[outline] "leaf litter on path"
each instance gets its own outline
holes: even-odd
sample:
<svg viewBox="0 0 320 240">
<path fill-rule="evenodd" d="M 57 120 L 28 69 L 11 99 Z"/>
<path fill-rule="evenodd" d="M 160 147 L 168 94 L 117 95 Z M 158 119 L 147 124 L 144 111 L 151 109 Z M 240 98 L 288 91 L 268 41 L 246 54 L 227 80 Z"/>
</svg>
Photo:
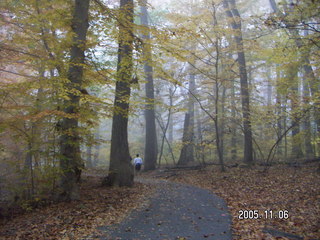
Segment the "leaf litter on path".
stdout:
<svg viewBox="0 0 320 240">
<path fill-rule="evenodd" d="M 298 169 L 284 165 L 278 165 L 271 167 L 266 174 L 257 167 L 251 169 L 245 168 L 232 168 L 224 173 L 220 172 L 218 166 L 212 166 L 199 170 L 179 170 L 172 174 L 164 172 L 157 176 L 173 181 L 175 181 L 197 186 L 212 191 L 224 199 L 227 203 L 232 216 L 233 232 L 234 239 L 291 239 L 285 236 L 299 236 L 307 240 L 316 239 L 320 239 L 320 177 L 316 170 L 318 166 L 313 164 L 306 164 Z M 241 210 L 245 211 L 258 210 L 261 218 L 255 219 L 239 219 L 239 215 Z M 289 219 L 274 218 L 274 216 L 281 211 L 288 211 Z M 270 209 L 274 214 L 272 219 L 264 216 L 265 211 L 269 211 Z M 270 233 L 280 233 L 277 235 L 271 235 Z"/>
</svg>

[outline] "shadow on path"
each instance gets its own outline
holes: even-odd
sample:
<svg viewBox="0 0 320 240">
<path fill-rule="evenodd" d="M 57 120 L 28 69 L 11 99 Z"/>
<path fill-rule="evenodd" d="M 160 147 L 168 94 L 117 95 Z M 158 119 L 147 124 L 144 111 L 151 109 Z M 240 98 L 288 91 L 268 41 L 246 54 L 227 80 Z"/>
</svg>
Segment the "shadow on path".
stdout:
<svg viewBox="0 0 320 240">
<path fill-rule="evenodd" d="M 228 240 L 232 239 L 231 228 L 231 219 L 224 201 L 215 195 L 206 190 L 191 186 L 163 181 L 153 180 L 146 180 L 140 179 L 141 182 L 155 184 L 157 187 L 156 193 L 152 196 L 148 205 L 132 212 L 128 218 L 120 224 L 109 227 L 99 227 L 106 235 L 100 239 L 109 240 L 199 240 L 204 239 L 215 240 Z"/>
</svg>

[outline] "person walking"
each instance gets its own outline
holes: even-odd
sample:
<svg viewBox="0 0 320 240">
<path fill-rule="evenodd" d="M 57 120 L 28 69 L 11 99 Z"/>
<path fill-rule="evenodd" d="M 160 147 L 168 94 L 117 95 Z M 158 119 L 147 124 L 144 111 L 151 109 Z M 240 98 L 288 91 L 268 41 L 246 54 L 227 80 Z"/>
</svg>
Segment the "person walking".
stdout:
<svg viewBox="0 0 320 240">
<path fill-rule="evenodd" d="M 138 172 L 141 170 L 141 167 L 143 163 L 142 158 L 138 155 L 140 154 L 136 154 L 136 156 L 133 161 L 134 165 L 135 171 Z"/>
</svg>

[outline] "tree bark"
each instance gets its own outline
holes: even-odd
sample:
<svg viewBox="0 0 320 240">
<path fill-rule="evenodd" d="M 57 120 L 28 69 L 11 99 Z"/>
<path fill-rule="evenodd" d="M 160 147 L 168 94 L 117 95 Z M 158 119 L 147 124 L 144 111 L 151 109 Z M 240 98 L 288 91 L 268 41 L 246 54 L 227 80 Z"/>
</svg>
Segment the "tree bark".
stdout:
<svg viewBox="0 0 320 240">
<path fill-rule="evenodd" d="M 173 91 L 171 87 L 169 89 L 169 96 L 170 112 L 170 116 L 171 116 L 169 120 L 168 133 L 168 140 L 171 145 L 173 142 L 173 118 L 172 114 L 173 115 L 172 111 L 173 103 L 173 96 L 176 89 L 176 87 L 174 91 Z"/>
<path fill-rule="evenodd" d="M 244 51 L 243 41 L 241 27 L 241 17 L 237 9 L 236 5 L 235 0 L 224 0 L 223 4 L 226 11 L 227 16 L 231 22 L 230 24 L 234 32 L 234 36 L 236 44 L 237 49 L 238 61 L 238 65 L 240 76 L 240 87 L 242 107 L 243 120 L 244 138 L 244 162 L 248 164 L 252 164 L 253 160 L 252 132 L 251 126 L 250 113 L 250 104 L 249 93 L 248 80 L 246 66 L 246 61 Z"/>
<path fill-rule="evenodd" d="M 73 44 L 72 45 L 70 55 L 70 66 L 68 72 L 68 78 L 70 82 L 66 86 L 69 91 L 68 95 L 69 99 L 64 101 L 63 105 L 66 107 L 62 110 L 71 117 L 66 117 L 62 119 L 60 125 L 61 135 L 59 140 L 60 144 L 60 167 L 62 171 L 60 186 L 61 191 L 59 197 L 62 200 L 74 200 L 79 198 L 79 187 L 77 181 L 79 179 L 81 172 L 82 162 L 80 154 L 80 139 L 78 129 L 78 121 L 77 116 L 79 112 L 79 108 L 80 98 L 79 94 L 74 94 L 73 91 L 80 92 L 83 79 L 83 66 L 85 59 L 85 47 L 88 25 L 89 0 L 75 0 L 74 12 L 72 22 L 72 30 L 74 34 Z"/>
<path fill-rule="evenodd" d="M 292 129 L 292 150 L 291 154 L 292 158 L 300 158 L 304 155 L 303 154 L 301 146 L 302 143 L 300 133 L 299 115 L 300 109 L 299 98 L 300 100 L 299 91 L 298 68 L 299 67 L 294 65 L 289 69 L 288 70 L 288 78 L 293 82 L 292 85 L 290 95 L 291 110 L 292 120 L 292 124 L 290 125 L 294 126 Z"/>
<path fill-rule="evenodd" d="M 315 80 L 315 76 L 313 72 L 311 65 L 310 67 L 309 55 L 309 51 L 304 51 L 303 58 L 304 65 L 303 66 L 304 70 L 303 87 L 303 101 L 304 105 L 309 104 L 310 98 L 310 93 L 313 88 L 313 94 L 311 95 L 315 95 L 315 90 L 316 86 L 312 85 L 316 82 Z M 304 134 L 305 146 L 305 156 L 310 159 L 315 157 L 315 153 L 312 144 L 311 118 L 310 113 L 308 112 L 304 120 L 303 125 Z M 319 113 L 318 109 L 315 109 L 315 113 L 316 113 L 315 117 L 317 122 L 316 122 L 318 127 L 320 126 L 319 121 Z M 304 37 L 308 36 L 308 30 L 304 31 Z"/>
<path fill-rule="evenodd" d="M 185 165 L 193 160 L 193 153 L 190 147 L 191 138 L 192 136 L 189 131 L 190 127 L 190 117 L 189 113 L 187 113 L 185 114 L 184 127 L 182 143 L 183 145 L 181 150 L 180 155 L 178 162 L 178 165 Z"/>
<path fill-rule="evenodd" d="M 100 152 L 100 144 L 102 143 L 98 142 L 95 145 L 94 149 L 93 160 L 92 165 L 93 163 L 93 167 L 96 167 L 98 164 Z M 94 137 L 95 141 L 99 141 L 100 139 L 100 128 L 99 126 L 96 130 L 95 134 L 94 132 Z"/>
<path fill-rule="evenodd" d="M 133 37 L 132 30 L 133 32 L 134 5 L 133 0 L 120 0 L 119 33 L 119 40 L 117 74 L 114 107 L 112 129 L 111 143 L 110 162 L 109 173 L 106 184 L 116 186 L 133 186 L 133 168 L 130 162 L 130 156 L 128 142 L 128 126 L 129 106 L 129 102 L 131 91 L 130 85 L 132 80 L 133 62 Z"/>
<path fill-rule="evenodd" d="M 145 87 L 146 97 L 145 113 L 146 127 L 145 150 L 145 154 L 144 159 L 145 163 L 144 170 L 155 170 L 156 166 L 158 152 L 157 139 L 155 117 L 155 107 L 154 92 L 153 73 L 152 60 L 151 47 L 149 42 L 150 40 L 150 35 L 148 17 L 147 4 L 147 0 L 143 0 L 140 4 L 141 13 L 140 17 L 141 21 L 141 25 L 144 26 L 144 34 L 142 34 L 143 44 L 144 71 L 146 79 Z"/>
<path fill-rule="evenodd" d="M 279 139 L 282 134 L 283 130 L 282 123 L 282 97 L 280 93 L 280 91 L 277 87 L 276 92 L 276 106 L 277 124 L 277 138 Z M 277 149 L 277 153 L 279 158 L 282 157 L 283 153 L 282 148 L 282 141 L 279 141 L 279 143 Z M 276 78 L 277 85 L 279 85 L 280 79 L 280 72 L 278 66 L 276 66 L 276 68 L 277 80 Z"/>
<path fill-rule="evenodd" d="M 308 112 L 305 117 L 303 123 L 303 132 L 304 138 L 305 152 L 305 156 L 310 159 L 315 157 L 312 145 L 312 138 L 310 117 L 310 113 Z M 303 79 L 303 103 L 306 104 L 304 105 L 309 104 L 310 93 L 307 79 L 309 79 L 307 77 Z"/>
<path fill-rule="evenodd" d="M 220 130 L 220 147 L 221 151 L 222 161 L 219 162 L 221 163 L 219 164 L 224 165 L 225 146 L 224 142 L 225 128 L 226 119 L 225 118 L 225 109 L 226 91 L 226 87 L 223 87 L 222 91 L 221 104 L 221 112 L 220 127 L 219 132 Z"/>
<path fill-rule="evenodd" d="M 205 156 L 203 140 L 202 129 L 203 128 L 202 125 L 201 119 L 200 112 L 198 108 L 196 108 L 195 111 L 196 126 L 197 132 L 196 137 L 197 141 L 196 148 L 196 157 L 199 162 L 204 165 L 206 164 L 205 161 Z"/>
<path fill-rule="evenodd" d="M 189 75 L 189 84 L 188 105 L 188 112 L 185 116 L 184 130 L 183 135 L 183 146 L 181 150 L 179 159 L 178 164 L 179 165 L 185 165 L 190 162 L 194 162 L 194 100 L 194 96 L 193 96 L 195 89 L 195 76 L 192 72 Z"/>
</svg>

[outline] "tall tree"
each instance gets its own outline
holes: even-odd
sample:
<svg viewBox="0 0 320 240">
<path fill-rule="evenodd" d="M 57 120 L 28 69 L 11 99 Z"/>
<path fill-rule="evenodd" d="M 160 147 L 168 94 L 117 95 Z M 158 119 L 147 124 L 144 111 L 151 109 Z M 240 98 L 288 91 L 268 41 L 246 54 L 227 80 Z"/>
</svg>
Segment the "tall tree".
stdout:
<svg viewBox="0 0 320 240">
<path fill-rule="evenodd" d="M 226 88 L 224 86 L 220 86 L 219 76 L 220 74 L 220 69 L 221 54 L 220 50 L 221 42 L 221 36 L 217 35 L 214 41 L 216 56 L 214 67 L 215 71 L 214 88 L 215 94 L 214 98 L 215 106 L 215 115 L 214 120 L 216 140 L 216 145 L 221 171 L 225 171 L 224 162 L 224 135 L 224 127 L 225 103 Z M 218 28 L 218 23 L 215 6 L 213 6 L 213 22 L 214 28 Z M 220 108 L 219 104 L 220 100 L 220 89 L 223 88 L 222 92 L 221 101 L 221 114 L 220 112 Z"/>
<path fill-rule="evenodd" d="M 314 153 L 312 143 L 311 123 L 310 118 L 310 112 L 307 112 L 305 118 L 303 122 L 304 139 L 305 151 L 305 156 L 308 158 L 312 158 L 314 157 Z M 310 95 L 309 86 L 308 88 L 308 83 L 305 78 L 303 81 L 303 104 L 309 104 Z"/>
<path fill-rule="evenodd" d="M 291 81 L 291 88 L 289 92 L 289 97 L 291 105 L 291 109 L 292 121 L 291 125 L 295 127 L 292 128 L 292 152 L 291 154 L 293 158 L 299 158 L 303 156 L 301 141 L 300 130 L 299 118 L 300 108 L 299 82 L 298 71 L 299 67 L 295 64 L 290 64 L 287 73 L 289 81 Z"/>
<path fill-rule="evenodd" d="M 282 120 L 283 119 L 282 112 L 282 104 L 283 98 L 278 87 L 276 87 L 276 106 L 277 124 L 277 138 L 280 139 L 283 131 L 283 127 Z M 276 66 L 276 85 L 279 85 L 280 79 L 280 72 L 278 64 Z M 279 141 L 279 145 L 277 149 L 277 152 L 280 158 L 283 154 L 283 150 L 282 141 Z"/>
<path fill-rule="evenodd" d="M 131 87 L 133 67 L 133 31 L 134 9 L 134 5 L 133 0 L 120 0 L 119 22 L 118 51 L 118 57 L 115 96 L 114 104 L 111 143 L 110 162 L 108 181 L 108 185 L 123 186 L 133 186 L 133 169 L 130 160 L 130 156 L 128 142 L 128 128 L 129 106 L 129 102 L 131 91 Z"/>
<path fill-rule="evenodd" d="M 231 152 L 231 158 L 232 160 L 236 160 L 237 158 L 237 132 L 236 115 L 236 111 L 235 106 L 236 108 L 235 93 L 235 81 L 232 81 L 231 92 L 231 106 L 232 104 L 231 112 L 231 140 L 230 144 Z"/>
<path fill-rule="evenodd" d="M 78 119 L 80 99 L 80 90 L 82 89 L 83 75 L 83 66 L 85 62 L 85 51 L 87 32 L 89 26 L 88 21 L 89 4 L 90 0 L 75 0 L 74 10 L 72 22 L 72 30 L 74 34 L 70 55 L 70 60 L 68 74 L 68 78 L 69 82 L 66 87 L 68 91 L 68 99 L 64 100 L 64 104 L 65 108 L 63 110 L 67 117 L 62 118 L 60 125 L 61 134 L 60 139 L 60 166 L 62 171 L 61 182 L 61 188 L 60 199 L 65 200 L 73 200 L 79 198 L 78 186 L 77 181 L 79 179 L 79 175 L 81 171 L 82 162 L 80 154 L 80 139 L 78 129 Z"/>
<path fill-rule="evenodd" d="M 240 77 L 240 85 L 242 108 L 243 120 L 244 142 L 244 162 L 251 164 L 253 161 L 252 131 L 251 125 L 250 114 L 250 105 L 249 90 L 247 73 L 246 64 L 246 60 L 244 50 L 242 32 L 241 25 L 241 17 L 237 8 L 235 0 L 224 0 L 223 3 L 225 10 L 227 16 L 230 22 L 231 27 L 234 31 L 234 36 L 238 58 L 237 62 L 238 62 L 239 73 Z"/>
<path fill-rule="evenodd" d="M 169 128 L 168 133 L 168 140 L 171 145 L 173 142 L 173 119 L 172 114 L 173 116 L 172 112 L 173 102 L 173 94 L 174 92 L 172 88 L 170 86 L 169 89 L 169 97 L 170 115 L 168 130 Z M 169 119 L 169 116 L 168 117 Z"/>
<path fill-rule="evenodd" d="M 140 1 L 141 15 L 140 14 L 141 25 L 144 27 L 142 36 L 143 42 L 144 71 L 146 80 L 145 87 L 146 98 L 145 113 L 146 128 L 145 147 L 145 153 L 144 157 L 145 165 L 144 170 L 155 170 L 156 166 L 158 151 L 157 141 L 155 113 L 154 85 L 153 80 L 153 76 L 152 57 L 150 41 L 150 34 L 148 17 L 147 4 L 147 0 Z"/>
<path fill-rule="evenodd" d="M 193 72 L 192 66 L 190 63 L 189 68 L 189 81 L 188 108 L 188 113 L 185 114 L 184 126 L 182 144 L 183 142 L 183 146 L 181 150 L 180 155 L 178 162 L 178 165 L 184 165 L 190 162 L 194 161 L 194 109 L 194 105 L 195 83 L 195 75 Z"/>
</svg>

